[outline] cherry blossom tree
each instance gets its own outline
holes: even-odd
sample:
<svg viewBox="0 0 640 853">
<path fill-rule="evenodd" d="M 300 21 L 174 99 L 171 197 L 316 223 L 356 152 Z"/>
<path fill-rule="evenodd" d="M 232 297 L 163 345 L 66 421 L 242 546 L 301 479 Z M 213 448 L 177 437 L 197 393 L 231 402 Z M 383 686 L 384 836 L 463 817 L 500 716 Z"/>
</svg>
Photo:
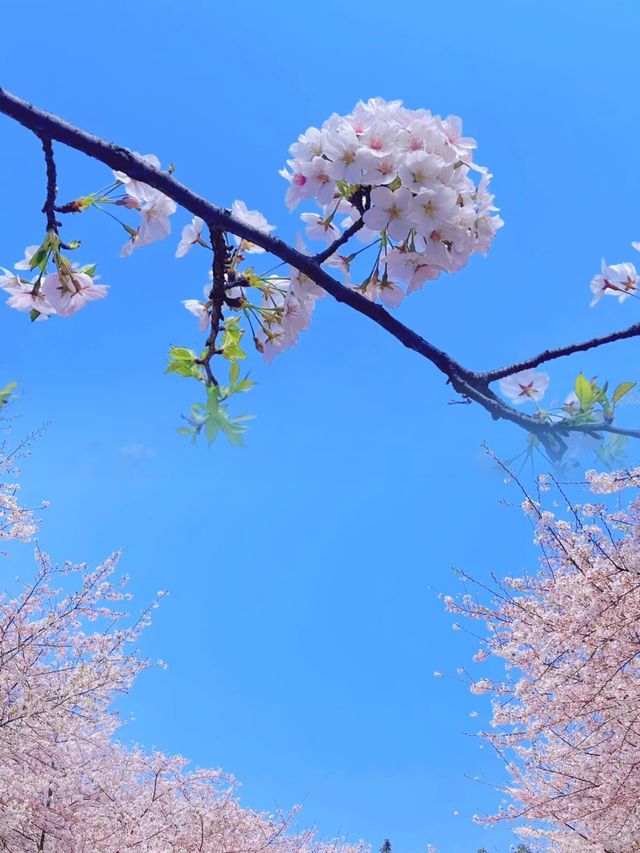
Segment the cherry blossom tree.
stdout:
<svg viewBox="0 0 640 853">
<path fill-rule="evenodd" d="M 169 235 L 178 208 L 189 214 L 174 253 L 179 258 L 196 249 L 207 256 L 202 296 L 183 302 L 205 340 L 200 347 L 172 346 L 167 372 L 198 382 L 204 389 L 204 401 L 193 405 L 179 432 L 211 441 L 220 433 L 241 444 L 245 417 L 230 415 L 229 401 L 253 387 L 240 365 L 247 359 L 247 338 L 268 362 L 296 344 L 326 294 L 368 318 L 436 367 L 460 398 L 520 427 L 555 460 L 563 458 L 569 437 L 640 437 L 640 432 L 616 423 L 617 406 L 637 383 L 623 378 L 612 388 L 579 372 L 563 406 L 547 410 L 541 404 L 552 377 L 538 368 L 555 360 L 640 335 L 640 323 L 591 339 L 545 351 L 517 363 L 485 371 L 472 371 L 389 313 L 430 282 L 462 269 L 475 254 L 486 255 L 502 223 L 489 188 L 491 174 L 474 160 L 475 141 L 462 135 L 461 119 L 374 98 L 301 133 L 282 171 L 288 209 L 310 206 L 300 214 L 305 232 L 293 246 L 281 241 L 263 215 L 238 199 L 223 209 L 176 180 L 173 164 L 163 171 L 159 159 L 104 141 L 0 89 L 0 112 L 31 130 L 41 143 L 46 175 L 44 238 L 27 247 L 23 258 L 0 275 L 9 306 L 37 322 L 68 318 L 109 296 L 93 262 L 74 262 L 80 243 L 62 236 L 62 217 L 105 211 L 126 231 L 123 258 Z M 128 690 L 145 663 L 132 650 L 149 611 L 131 625 L 120 608 L 127 594 L 116 576 L 117 555 L 93 571 L 81 566 L 55 567 L 38 551 L 36 580 L 18 597 L 0 603 L 0 688 L 3 692 L 0 773 L 1 839 L 7 849 L 117 851 L 122 849 L 344 851 L 363 849 L 287 832 L 292 815 L 260 815 L 239 806 L 233 781 L 216 771 L 195 771 L 182 759 L 127 746 L 115 738 L 120 721 L 110 708 L 115 695 Z M 502 582 L 488 606 L 470 596 L 446 601 L 451 610 L 485 622 L 489 633 L 477 660 L 493 656 L 507 663 L 505 680 L 474 679 L 472 693 L 494 695 L 494 730 L 485 735 L 509 764 L 511 804 L 496 818 L 520 818 L 522 832 L 561 853 L 588 849 L 601 853 L 640 851 L 638 636 L 640 601 L 636 582 L 639 503 L 623 514 L 592 505 L 574 508 L 573 524 L 553 516 L 527 495 L 525 507 L 535 518 L 543 559 L 540 573 Z M 106 187 L 60 204 L 54 142 L 94 158 L 112 171 Z M 604 263 L 591 282 L 592 305 L 611 295 L 622 303 L 637 296 L 638 276 L 632 263 Z M 7 459 L 7 483 L 0 488 L 0 529 L 5 538 L 29 539 L 34 533 L 34 514 L 20 507 Z M 615 475 L 590 475 L 593 490 L 605 491 L 640 480 L 638 470 Z M 325 246 L 308 250 L 305 240 Z"/>
<path fill-rule="evenodd" d="M 120 853 L 125 850 L 176 851 L 307 853 L 365 853 L 364 845 L 318 841 L 312 831 L 290 831 L 296 812 L 264 814 L 239 806 L 237 782 L 219 770 L 192 768 L 186 759 L 125 744 L 115 736 L 123 723 L 112 707 L 115 697 L 130 690 L 138 674 L 151 665 L 136 652 L 136 642 L 158 600 L 133 620 L 127 615 L 126 577 L 118 575 L 118 554 L 114 554 L 96 568 L 66 563 L 58 567 L 37 547 L 35 576 L 16 594 L 0 595 L 0 846 L 6 851 L 49 851 L 53 853 Z M 37 523 L 33 512 L 18 504 L 15 466 L 9 453 L 0 456 L 0 537 L 7 545 L 10 540 L 28 541 L 35 534 Z M 3 565 L 6 569 L 16 559 L 8 556 Z"/>
<path fill-rule="evenodd" d="M 493 696 L 492 730 L 481 733 L 505 761 L 512 782 L 506 788 L 508 802 L 488 823 L 506 819 L 520 822 L 519 833 L 544 843 L 544 848 L 563 853 L 590 851 L 597 853 L 629 853 L 640 850 L 640 501 L 636 497 L 625 511 L 590 503 L 569 506 L 569 518 L 559 517 L 544 508 L 541 494 L 534 500 L 524 490 L 524 508 L 535 524 L 535 539 L 541 555 L 539 571 L 520 577 L 506 578 L 491 591 L 491 600 L 484 604 L 485 595 L 469 594 L 445 599 L 449 611 L 483 622 L 487 635 L 473 660 L 497 659 L 505 664 L 505 678 L 469 678 L 472 694 Z M 588 473 L 587 479 L 593 492 L 606 493 L 640 485 L 639 469 L 609 474 Z M 555 488 L 562 503 L 569 502 L 562 486 L 546 477 L 539 482 L 542 493 Z M 476 593 L 489 592 L 484 584 L 476 583 Z"/>
<path fill-rule="evenodd" d="M 570 435 L 637 437 L 640 433 L 615 423 L 616 406 L 636 383 L 622 380 L 613 390 L 580 374 L 563 407 L 548 411 L 539 404 L 551 378 L 537 368 L 553 360 L 640 335 L 640 322 L 608 335 L 545 351 L 518 363 L 482 372 L 469 369 L 388 313 L 429 282 L 463 268 L 474 254 L 486 254 L 502 224 L 489 189 L 490 173 L 474 161 L 475 140 L 462 135 L 462 122 L 456 115 L 444 118 L 377 98 L 358 103 L 350 115 L 332 115 L 319 128 L 311 127 L 290 146 L 290 158 L 281 173 L 288 184 L 285 200 L 290 210 L 302 203 L 316 208 L 301 214 L 308 240 L 326 245 L 312 253 L 300 237 L 295 248 L 278 239 L 263 215 L 237 200 L 228 209 L 215 206 L 181 183 L 152 155 L 143 156 L 94 136 L 0 89 L 0 112 L 31 130 L 41 141 L 46 167 L 45 238 L 26 249 L 25 258 L 0 276 L 0 287 L 9 293 L 8 305 L 36 320 L 68 316 L 107 296 L 108 287 L 97 282 L 96 264 L 71 261 L 79 242 L 61 238 L 59 216 L 90 211 L 108 212 L 126 231 L 123 257 L 170 234 L 172 217 L 180 207 L 193 217 L 184 227 L 175 255 L 179 258 L 196 246 L 210 253 L 209 276 L 202 298 L 185 300 L 184 307 L 196 317 L 205 342 L 199 349 L 179 346 L 170 349 L 168 372 L 198 381 L 205 387 L 205 402 L 195 403 L 179 431 L 194 438 L 203 432 L 210 442 L 222 431 L 233 443 L 241 443 L 245 417 L 229 415 L 228 400 L 252 387 L 251 380 L 241 374 L 247 333 L 267 361 L 294 345 L 310 323 L 318 301 L 327 294 L 372 320 L 403 344 L 433 364 L 464 401 L 480 404 L 495 419 L 505 419 L 525 430 L 555 461 L 564 455 Z M 114 171 L 108 186 L 63 204 L 57 203 L 58 181 L 53 146 L 54 141 L 93 157 Z M 604 264 L 591 283 L 594 303 L 610 294 L 621 301 L 637 296 L 638 275 L 632 263 Z M 276 259 L 258 270 L 257 259 L 266 252 Z M 119 217 L 129 212 L 138 219 L 131 224 Z M 533 412 L 520 409 L 520 404 L 533 405 Z"/>
</svg>

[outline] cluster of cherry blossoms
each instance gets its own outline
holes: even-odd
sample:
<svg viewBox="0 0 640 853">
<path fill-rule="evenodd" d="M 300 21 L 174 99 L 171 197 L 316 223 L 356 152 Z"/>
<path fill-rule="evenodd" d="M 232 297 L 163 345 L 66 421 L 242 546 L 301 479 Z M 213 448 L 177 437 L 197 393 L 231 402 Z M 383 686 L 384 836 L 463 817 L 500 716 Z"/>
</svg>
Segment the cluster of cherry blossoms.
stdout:
<svg viewBox="0 0 640 853">
<path fill-rule="evenodd" d="M 321 211 L 301 213 L 308 239 L 332 244 L 341 241 L 322 261 L 342 274 L 344 283 L 372 301 L 379 299 L 389 307 L 396 307 L 406 295 L 421 288 L 425 281 L 462 268 L 474 252 L 486 253 L 501 223 L 488 190 L 490 174 L 473 163 L 474 141 L 461 136 L 461 121 L 453 116 L 443 119 L 425 110 L 407 110 L 400 101 L 387 102 L 379 98 L 359 103 L 349 116 L 332 115 L 320 128 L 310 128 L 289 148 L 292 158 L 281 174 L 291 183 L 286 198 L 290 210 L 303 201 L 316 201 Z M 231 310 L 250 311 L 255 322 L 254 342 L 267 361 L 296 343 L 300 333 L 310 325 L 316 302 L 326 293 L 298 270 L 290 268 L 287 275 L 257 276 L 252 269 L 244 273 L 238 268 L 245 255 L 263 250 L 235 237 L 236 249 L 227 275 Z M 230 212 L 238 220 L 268 234 L 274 229 L 258 211 L 248 210 L 244 202 L 235 201 Z M 209 245 L 201 236 L 204 223 L 196 217 L 184 229 L 176 255 L 181 258 L 193 245 Z M 198 318 L 203 331 L 211 310 L 211 288 L 205 288 L 205 300 L 186 300 L 183 305 Z M 374 261 L 359 283 L 353 283 L 355 259 L 368 249 L 373 249 Z M 351 236 L 368 245 L 355 251 L 345 248 Z M 262 297 L 255 304 L 247 294 L 248 286 L 260 289 Z M 477 185 L 471 178 L 473 169 L 481 175 Z M 298 250 L 307 253 L 302 240 L 298 237 Z"/>
<path fill-rule="evenodd" d="M 14 309 L 30 313 L 33 320 L 45 319 L 52 316 L 69 317 L 91 302 L 106 297 L 109 288 L 105 285 L 96 284 L 95 264 L 80 266 L 69 261 L 63 252 L 78 249 L 79 243 L 65 245 L 60 239 L 56 230 L 49 230 L 42 244 L 27 246 L 24 259 L 14 265 L 15 273 L 1 267 L 0 288 L 9 293 L 7 304 Z M 129 237 L 121 251 L 121 256 L 128 256 L 136 249 L 167 237 L 171 230 L 169 218 L 177 209 L 175 202 L 167 196 L 148 185 L 130 178 L 124 173 L 115 171 L 115 182 L 101 192 L 82 197 L 63 208 L 64 212 L 78 213 L 93 208 L 103 211 L 110 205 L 138 211 L 141 216 L 137 229 L 121 222 Z M 143 159 L 153 168 L 160 169 L 160 161 L 153 155 L 145 155 Z M 34 273 L 29 279 L 24 275 L 24 271 Z M 124 195 L 114 196 L 113 192 L 123 191 Z"/>
<path fill-rule="evenodd" d="M 410 110 L 400 102 L 377 98 L 358 103 L 350 115 L 333 115 L 319 128 L 309 128 L 290 148 L 291 157 L 281 174 L 291 183 L 285 199 L 290 210 L 305 201 L 315 201 L 321 213 L 302 213 L 308 238 L 334 242 L 346 229 L 359 227 L 358 239 L 377 244 L 377 256 L 373 269 L 358 288 L 368 298 L 396 307 L 405 295 L 421 288 L 425 281 L 464 267 L 472 253 L 486 253 L 502 221 L 496 214 L 488 188 L 490 176 L 484 168 L 473 164 L 474 140 L 462 136 L 461 120 L 453 115 L 443 119 L 424 109 Z M 354 256 L 347 253 L 334 258 L 333 264 L 348 273 Z M 472 169 L 481 174 L 478 186 L 471 178 Z"/>
<path fill-rule="evenodd" d="M 0 540 L 17 540 L 25 542 L 29 541 L 36 532 L 37 526 L 33 511 L 20 505 L 18 499 L 19 483 L 13 482 L 18 472 L 11 457 L 0 453 L 0 476 L 2 480 L 0 484 Z"/>
<path fill-rule="evenodd" d="M 296 344 L 300 333 L 310 325 L 315 303 L 326 295 L 325 291 L 296 269 L 290 267 L 288 276 L 270 274 L 256 275 L 252 269 L 240 269 L 247 256 L 265 253 L 262 248 L 246 240 L 234 237 L 235 247 L 231 252 L 225 276 L 226 290 L 226 310 L 231 313 L 242 313 L 252 318 L 255 345 L 269 364 L 276 354 Z M 200 331 L 205 331 L 209 325 L 212 306 L 212 272 L 209 271 L 209 284 L 204 286 L 203 299 L 183 299 L 184 308 L 197 318 Z M 183 257 L 195 245 L 210 246 L 202 235 L 205 224 L 198 216 L 184 227 L 175 257 Z M 231 213 L 236 219 L 266 234 L 276 230 L 259 211 L 249 210 L 243 201 L 235 200 L 231 207 Z M 260 297 L 254 301 L 251 297 L 251 287 Z M 298 250 L 306 252 L 304 245 L 298 238 Z"/>
<path fill-rule="evenodd" d="M 490 822 L 501 819 L 525 821 L 518 831 L 526 837 L 545 840 L 544 850 L 622 853 L 638 849 L 640 834 L 640 768 L 638 757 L 640 708 L 638 644 L 640 625 L 640 501 L 636 498 L 625 512 L 587 503 L 568 507 L 570 522 L 542 508 L 538 500 L 527 498 L 522 507 L 536 522 L 536 543 L 540 551 L 540 569 L 522 577 L 503 579 L 490 602 L 483 603 L 476 595 L 446 596 L 445 603 L 449 612 L 474 618 L 487 629 L 477 660 L 496 659 L 505 664 L 504 678 L 470 679 L 472 694 L 490 694 L 494 700 L 490 730 L 480 732 L 504 759 L 512 781 L 505 790 L 511 802 Z M 587 479 L 598 492 L 639 484 L 634 472 L 620 472 L 603 483 L 593 471 Z M 540 491 L 548 491 L 549 481 L 544 479 Z M 566 504 L 566 495 L 560 488 L 559 497 Z"/>
<path fill-rule="evenodd" d="M 95 265 L 79 266 L 72 264 L 61 254 L 59 238 L 51 231 L 42 245 L 34 245 L 26 247 L 24 259 L 14 265 L 15 273 L 1 267 L 0 288 L 10 294 L 6 304 L 17 310 L 30 313 L 32 319 L 45 319 L 53 315 L 69 317 L 91 302 L 106 297 L 108 286 L 96 284 Z M 51 260 L 55 265 L 55 272 L 47 272 Z M 22 270 L 36 273 L 29 278 L 23 275 Z"/>
<path fill-rule="evenodd" d="M 155 602 L 134 619 L 126 612 L 131 596 L 126 590 L 126 578 L 117 575 L 118 554 L 95 568 L 67 563 L 57 566 L 38 550 L 35 576 L 13 595 L 0 593 L 0 836 L 4 849 L 22 853 L 39 850 L 54 853 L 108 853 L 128 849 L 151 851 L 240 850 L 255 853 L 267 848 L 277 853 L 368 853 L 364 844 L 319 840 L 313 831 L 289 831 L 297 811 L 264 813 L 240 805 L 236 781 L 219 770 L 191 767 L 186 759 L 119 743 L 116 734 L 122 722 L 112 705 L 118 695 L 129 691 L 138 675 L 151 665 L 136 653 L 137 638 L 150 621 L 150 612 L 167 593 L 158 591 Z M 0 485 L 0 539 L 28 539 L 37 528 L 31 516 L 20 512 L 12 498 L 16 485 Z M 9 456 L 0 456 L 0 475 L 15 478 L 18 472 Z"/>
</svg>

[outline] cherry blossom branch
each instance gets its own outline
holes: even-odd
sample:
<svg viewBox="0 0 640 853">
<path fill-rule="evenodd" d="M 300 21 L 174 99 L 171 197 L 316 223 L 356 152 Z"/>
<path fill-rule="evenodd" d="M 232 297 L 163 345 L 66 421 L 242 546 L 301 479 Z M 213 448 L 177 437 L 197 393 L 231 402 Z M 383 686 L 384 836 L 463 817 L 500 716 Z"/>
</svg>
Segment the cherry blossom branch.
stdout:
<svg viewBox="0 0 640 853">
<path fill-rule="evenodd" d="M 52 114 L 47 113 L 0 88 L 0 112 L 32 131 L 42 140 L 47 160 L 48 200 L 51 186 L 55 186 L 55 168 L 51 147 L 52 139 L 156 189 L 193 214 L 204 220 L 212 231 L 229 232 L 262 248 L 302 273 L 337 300 L 370 319 L 407 347 L 428 360 L 443 374 L 456 392 L 482 406 L 495 419 L 505 419 L 538 437 L 553 458 L 561 455 L 566 446 L 563 438 L 573 432 L 595 435 L 601 432 L 638 437 L 640 432 L 620 428 L 610 423 L 568 423 L 562 420 L 551 422 L 519 411 L 496 396 L 489 388 L 490 383 L 553 359 L 640 334 L 640 324 L 606 336 L 555 350 L 548 350 L 528 360 L 492 371 L 476 372 L 466 368 L 451 356 L 396 319 L 381 306 L 342 284 L 326 272 L 320 265 L 363 226 L 362 219 L 357 220 L 345 233 L 323 252 L 313 256 L 305 255 L 286 243 L 235 218 L 228 210 L 215 206 L 180 182 L 168 172 L 160 171 L 126 148 L 96 137 Z M 363 195 L 356 206 L 363 214 L 368 199 Z"/>
</svg>

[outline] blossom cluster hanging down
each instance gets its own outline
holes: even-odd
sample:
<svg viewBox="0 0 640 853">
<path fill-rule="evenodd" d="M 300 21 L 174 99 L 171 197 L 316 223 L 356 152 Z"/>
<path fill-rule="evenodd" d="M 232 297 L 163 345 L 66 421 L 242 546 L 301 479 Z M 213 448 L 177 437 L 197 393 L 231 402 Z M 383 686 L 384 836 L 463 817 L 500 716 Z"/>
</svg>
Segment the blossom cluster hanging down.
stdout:
<svg viewBox="0 0 640 853">
<path fill-rule="evenodd" d="M 69 317 L 91 302 L 105 297 L 109 291 L 107 285 L 96 284 L 95 265 L 78 266 L 69 262 L 62 252 L 59 237 L 53 232 L 49 232 L 42 245 L 28 246 L 25 251 L 25 258 L 14 265 L 15 273 L 1 267 L 0 288 L 10 294 L 6 304 L 19 311 L 28 312 L 32 320 L 45 319 L 51 316 Z M 23 269 L 35 273 L 29 279 L 23 275 Z M 49 271 L 49 263 L 55 264 L 55 271 Z"/>
</svg>

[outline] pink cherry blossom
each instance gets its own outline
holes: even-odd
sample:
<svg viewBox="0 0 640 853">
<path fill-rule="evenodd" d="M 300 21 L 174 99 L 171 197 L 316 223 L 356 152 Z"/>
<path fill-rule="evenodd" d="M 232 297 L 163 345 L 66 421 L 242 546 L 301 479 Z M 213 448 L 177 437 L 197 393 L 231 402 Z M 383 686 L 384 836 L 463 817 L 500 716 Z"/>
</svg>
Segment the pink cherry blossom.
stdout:
<svg viewBox="0 0 640 853">
<path fill-rule="evenodd" d="M 108 285 L 95 285 L 93 277 L 86 273 L 70 270 L 64 273 L 58 272 L 46 276 L 43 281 L 42 290 L 49 304 L 54 308 L 57 315 L 64 317 L 69 317 L 87 305 L 89 302 L 105 298 L 108 293 Z"/>
<path fill-rule="evenodd" d="M 518 821 L 520 834 L 543 843 L 542 849 L 571 853 L 630 853 L 637 850 L 640 833 L 640 767 L 638 756 L 640 709 L 638 632 L 640 625 L 640 501 L 636 497 L 626 511 L 588 504 L 569 507 L 569 521 L 541 507 L 539 501 L 527 497 L 523 507 L 534 520 L 541 564 L 521 577 L 508 577 L 498 584 L 492 600 L 482 602 L 482 596 L 447 597 L 445 603 L 451 612 L 478 620 L 487 629 L 482 650 L 474 659 L 483 661 L 487 656 L 504 663 L 505 671 L 497 680 L 485 678 L 470 682 L 471 693 L 493 696 L 492 729 L 481 733 L 505 762 L 511 781 L 504 789 L 508 800 L 496 816 L 483 819 L 490 824 L 500 820 Z M 601 475 L 609 482 L 601 484 L 593 471 L 587 477 L 598 492 L 616 489 L 615 481 L 638 488 L 640 481 L 623 472 Z M 557 496 L 566 504 L 566 494 L 561 490 Z"/>
<path fill-rule="evenodd" d="M 240 805 L 236 780 L 219 770 L 192 767 L 187 759 L 129 744 L 117 737 L 122 721 L 113 705 L 117 698 L 130 690 L 139 674 L 151 666 L 135 650 L 141 631 L 150 624 L 150 614 L 157 601 L 131 619 L 127 613 L 130 596 L 118 568 L 119 554 L 114 554 L 96 567 L 66 563 L 56 566 L 43 552 L 37 549 L 35 573 L 16 594 L 0 593 L 0 821 L 2 845 L 15 853 L 82 853 L 115 853 L 119 851 L 230 851 L 288 853 L 367 853 L 364 844 L 319 840 L 313 832 L 292 829 L 299 809 L 264 814 Z M 18 505 L 14 462 L 0 455 L 0 540 L 29 541 L 37 532 L 33 515 Z M 25 570 L 20 556 L 20 574 Z"/>
<path fill-rule="evenodd" d="M 16 310 L 26 312 L 36 311 L 43 317 L 58 313 L 47 297 L 43 289 L 37 291 L 32 288 L 13 292 L 7 302 L 8 305 Z"/>
</svg>

